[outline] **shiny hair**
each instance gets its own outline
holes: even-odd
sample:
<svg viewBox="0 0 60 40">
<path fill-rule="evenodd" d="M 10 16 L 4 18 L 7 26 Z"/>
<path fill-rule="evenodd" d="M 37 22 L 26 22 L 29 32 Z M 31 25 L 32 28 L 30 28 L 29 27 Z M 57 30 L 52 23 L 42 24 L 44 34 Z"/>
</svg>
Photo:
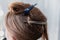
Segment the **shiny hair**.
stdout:
<svg viewBox="0 0 60 40">
<path fill-rule="evenodd" d="M 5 21 L 6 29 L 11 35 L 9 36 L 13 36 L 17 39 L 15 40 L 37 40 L 39 38 L 43 38 L 41 39 L 46 40 L 44 39 L 48 40 L 47 27 L 47 23 L 45 24 L 39 24 L 29 23 L 27 22 L 28 20 L 27 21 L 28 17 L 30 21 L 34 21 L 43 22 L 47 22 L 47 19 L 39 9 L 35 7 L 31 10 L 28 16 L 22 15 L 25 14 L 21 12 L 17 12 L 23 10 L 28 7 L 32 5 L 28 4 L 27 4 L 19 2 L 13 2 L 15 3 L 10 3 L 12 4 L 8 7 L 12 9 L 11 10 L 9 9 L 10 10 L 7 14 L 5 18 Z M 18 11 L 15 10 L 17 9 L 13 9 L 14 7 L 18 9 Z M 19 9 L 20 8 L 22 9 Z M 12 10 L 14 11 L 11 11 Z"/>
</svg>

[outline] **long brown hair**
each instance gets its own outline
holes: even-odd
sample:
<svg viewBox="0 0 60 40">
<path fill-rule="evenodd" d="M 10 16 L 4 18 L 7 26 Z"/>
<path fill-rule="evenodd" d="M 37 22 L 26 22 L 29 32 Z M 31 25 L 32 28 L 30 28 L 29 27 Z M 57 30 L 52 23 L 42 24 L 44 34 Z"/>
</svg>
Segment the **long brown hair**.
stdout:
<svg viewBox="0 0 60 40">
<path fill-rule="evenodd" d="M 43 40 L 46 40 L 44 39 L 48 40 L 47 27 L 47 23 L 45 24 L 38 24 L 30 23 L 26 22 L 28 21 L 28 17 L 30 21 L 34 21 L 43 22 L 47 22 L 47 19 L 39 9 L 35 7 L 30 11 L 29 15 L 25 16 L 26 15 L 22 15 L 25 13 L 21 12 L 22 11 L 26 8 L 30 6 L 30 4 L 26 4 L 21 2 L 15 2 L 13 3 L 9 6 L 9 10 L 10 10 L 7 14 L 5 20 L 6 27 L 7 31 L 12 35 L 9 36 L 13 35 L 11 36 L 15 36 L 16 40 L 36 40 L 41 37 L 42 37 Z M 14 9 L 15 8 L 17 9 Z"/>
</svg>

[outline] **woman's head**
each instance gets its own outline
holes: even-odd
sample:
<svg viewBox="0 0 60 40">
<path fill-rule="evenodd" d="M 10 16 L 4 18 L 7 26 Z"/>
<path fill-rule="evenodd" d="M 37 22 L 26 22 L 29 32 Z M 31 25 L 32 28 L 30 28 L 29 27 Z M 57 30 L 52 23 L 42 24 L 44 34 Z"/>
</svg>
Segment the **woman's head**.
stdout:
<svg viewBox="0 0 60 40">
<path fill-rule="evenodd" d="M 15 2 L 11 4 L 10 3 L 9 10 L 10 10 L 6 16 L 5 20 L 6 28 L 5 26 L 8 36 L 9 36 L 15 40 L 36 40 L 41 37 L 43 36 L 43 39 L 46 40 L 44 39 L 48 40 L 47 31 L 46 27 L 47 28 L 46 24 L 40 24 L 28 23 L 28 21 L 33 21 L 42 22 L 46 22 L 48 20 L 46 18 L 39 9 L 35 7 L 31 10 L 29 15 L 25 16 L 26 15 L 22 15 L 24 14 L 23 11 L 24 9 L 32 5 L 28 4 L 27 4 L 20 2 Z"/>
</svg>

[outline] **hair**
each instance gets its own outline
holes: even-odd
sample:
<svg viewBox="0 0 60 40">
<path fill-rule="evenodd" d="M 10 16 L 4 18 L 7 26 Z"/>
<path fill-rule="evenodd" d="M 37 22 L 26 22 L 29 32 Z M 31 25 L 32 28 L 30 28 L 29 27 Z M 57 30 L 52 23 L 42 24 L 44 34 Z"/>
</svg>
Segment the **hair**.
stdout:
<svg viewBox="0 0 60 40">
<path fill-rule="evenodd" d="M 10 33 L 8 34 L 12 34 L 9 36 L 13 36 L 17 39 L 15 40 L 37 40 L 38 38 L 42 38 L 44 40 L 48 40 L 47 27 L 47 23 L 45 24 L 37 24 L 31 23 L 27 23 L 27 21 L 28 17 L 30 21 L 34 21 L 43 22 L 47 22 L 47 19 L 39 9 L 35 7 L 31 10 L 28 16 L 22 15 L 25 13 L 21 12 L 26 8 L 32 5 L 20 2 L 14 2 L 10 4 L 9 7 L 9 11 L 6 16 L 5 19 L 6 30 Z"/>
</svg>

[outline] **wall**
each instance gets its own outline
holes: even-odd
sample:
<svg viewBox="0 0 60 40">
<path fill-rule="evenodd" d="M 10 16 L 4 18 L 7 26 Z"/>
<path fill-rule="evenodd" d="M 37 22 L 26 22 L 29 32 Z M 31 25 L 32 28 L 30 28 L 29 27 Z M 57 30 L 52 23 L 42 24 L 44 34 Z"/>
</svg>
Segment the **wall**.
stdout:
<svg viewBox="0 0 60 40">
<path fill-rule="evenodd" d="M 48 22 L 48 34 L 49 34 L 49 40 L 58 40 L 58 30 L 60 30 L 58 29 L 59 28 L 59 24 L 58 23 L 59 23 L 59 0 L 28 0 L 26 1 L 26 0 L 18 0 L 18 1 L 26 2 L 26 3 L 35 4 L 35 3 L 38 3 L 38 5 L 36 7 L 40 8 L 40 10 L 44 13 L 48 20 L 47 22 Z M 5 14 L 7 12 L 7 5 L 8 5 L 8 3 L 15 1 L 15 0 L 6 0 L 6 1 L 1 0 L 0 2 L 2 6 L 2 8 Z M 17 0 L 16 1 L 17 1 Z"/>
</svg>

